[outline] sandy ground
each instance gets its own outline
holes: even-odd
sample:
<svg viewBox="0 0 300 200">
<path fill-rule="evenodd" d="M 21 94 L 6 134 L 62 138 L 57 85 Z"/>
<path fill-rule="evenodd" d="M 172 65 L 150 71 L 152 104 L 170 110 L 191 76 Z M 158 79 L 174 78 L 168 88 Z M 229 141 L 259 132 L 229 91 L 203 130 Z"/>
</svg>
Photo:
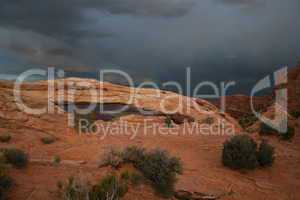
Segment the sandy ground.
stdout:
<svg viewBox="0 0 300 200">
<path fill-rule="evenodd" d="M 28 115 L 19 111 L 15 104 L 10 84 L 0 83 L 0 133 L 9 132 L 13 137 L 9 144 L 0 143 L 0 148 L 15 147 L 24 150 L 30 157 L 30 162 L 28 168 L 20 170 L 12 168 L 10 174 L 16 182 L 10 193 L 10 199 L 17 200 L 25 200 L 56 199 L 56 185 L 58 181 L 65 181 L 68 177 L 80 175 L 92 182 L 97 182 L 107 173 L 111 172 L 111 168 L 99 168 L 98 164 L 102 160 L 103 154 L 112 147 L 121 149 L 131 145 L 143 146 L 148 149 L 160 148 L 166 150 L 171 154 L 178 157 L 182 160 L 184 169 L 183 174 L 178 177 L 176 189 L 215 195 L 225 200 L 300 200 L 300 119 L 296 125 L 296 135 L 292 142 L 281 141 L 275 137 L 268 137 L 269 142 L 276 147 L 276 159 L 273 167 L 248 171 L 234 171 L 224 167 L 221 161 L 223 143 L 231 136 L 225 135 L 176 135 L 172 134 L 164 135 L 153 135 L 151 129 L 146 136 L 143 128 L 137 129 L 137 136 L 131 140 L 132 130 L 127 131 L 127 135 L 110 135 L 102 139 L 98 136 L 92 135 L 79 135 L 66 125 L 66 113 L 58 115 L 48 114 L 37 116 Z M 235 119 L 226 114 L 219 113 L 218 109 L 205 101 L 176 96 L 186 102 L 195 101 L 203 108 L 205 114 L 192 110 L 189 116 L 194 118 L 200 124 L 209 116 L 213 116 L 215 120 L 221 119 L 237 128 L 237 135 L 241 131 Z M 48 83 L 37 83 L 34 88 L 33 85 L 25 85 L 23 98 L 30 106 L 37 107 L 44 106 L 47 101 L 46 89 Z M 155 200 L 160 198 L 153 191 L 150 186 L 142 185 L 136 188 L 131 188 L 124 198 L 129 200 L 136 199 L 144 199 Z M 106 92 L 105 102 L 123 102 L 128 96 L 128 88 L 107 84 L 104 88 Z M 138 91 L 139 100 L 143 107 L 157 110 L 162 99 L 151 96 L 155 91 L 145 89 Z M 48 135 L 52 135 L 58 139 L 54 144 L 46 145 L 41 142 L 41 138 Z M 37 160 L 52 160 L 54 156 L 60 156 L 62 163 L 54 167 L 52 163 L 35 162 Z M 83 87 L 78 92 L 78 99 L 83 101 L 87 98 Z M 256 133 L 248 133 L 259 143 L 263 138 Z M 134 122 L 140 122 L 140 117 L 134 116 L 128 120 Z M 176 101 L 170 101 L 168 105 L 173 108 L 177 106 Z M 165 127 L 164 119 L 155 121 Z M 179 125 L 178 134 L 183 132 L 183 125 Z M 181 114 L 188 114 L 185 107 Z M 85 160 L 85 165 L 77 163 Z M 162 92 L 165 97 L 170 93 Z M 120 130 L 116 133 L 125 133 Z"/>
<path fill-rule="evenodd" d="M 299 124 L 293 142 L 286 142 L 280 141 L 276 138 L 269 138 L 271 144 L 276 145 L 276 160 L 274 166 L 270 168 L 260 169 L 253 171 L 233 171 L 222 166 L 221 159 L 222 144 L 229 136 L 200 136 L 150 135 L 146 136 L 141 134 L 132 140 L 127 136 L 110 136 L 102 140 L 96 136 L 81 136 L 70 133 L 63 135 L 56 135 L 60 140 L 50 145 L 45 145 L 40 142 L 40 133 L 29 129 L 15 130 L 13 134 L 13 140 L 8 146 L 15 146 L 24 150 L 29 153 L 31 159 L 52 159 L 54 155 L 59 155 L 63 160 L 82 161 L 86 161 L 86 164 L 79 165 L 65 164 L 61 164 L 57 166 L 53 166 L 49 164 L 30 163 L 27 169 L 22 170 L 12 169 L 10 174 L 15 180 L 16 185 L 13 188 L 10 194 L 11 199 L 25 200 L 26 199 L 55 199 L 56 183 L 60 180 L 66 180 L 68 177 L 80 174 L 87 177 L 92 181 L 96 181 L 109 172 L 109 168 L 98 168 L 98 162 L 101 160 L 102 154 L 112 147 L 123 148 L 129 145 L 137 145 L 142 146 L 148 149 L 159 148 L 167 150 L 172 154 L 181 158 L 184 165 L 184 174 L 178 177 L 177 189 L 181 189 L 219 195 L 223 195 L 221 199 L 234 200 L 247 199 L 293 200 L 300 199 L 300 141 Z M 131 188 L 125 199 L 158 199 L 149 186 L 141 186 L 137 188 Z M 257 141 L 262 138 L 256 136 Z"/>
</svg>

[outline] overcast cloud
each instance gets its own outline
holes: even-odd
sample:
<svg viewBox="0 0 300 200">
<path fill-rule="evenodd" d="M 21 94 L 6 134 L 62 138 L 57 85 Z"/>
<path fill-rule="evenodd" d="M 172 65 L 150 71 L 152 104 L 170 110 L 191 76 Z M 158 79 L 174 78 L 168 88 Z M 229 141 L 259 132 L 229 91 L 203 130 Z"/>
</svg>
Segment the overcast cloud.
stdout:
<svg viewBox="0 0 300 200">
<path fill-rule="evenodd" d="M 176 80 L 183 81 L 183 75 L 185 67 L 192 67 L 193 82 L 205 80 L 238 80 L 241 90 L 248 87 L 256 80 L 284 65 L 295 65 L 300 58 L 300 0 L 294 0 L 149 0 L 45 0 L 41 1 L 33 0 L 20 1 L 16 0 L 2 0 L 0 4 L 0 65 L 1 73 L 19 73 L 32 67 L 40 67 L 55 66 L 75 72 L 82 71 L 91 73 L 100 69 L 115 66 L 128 72 L 140 80 L 155 80 L 161 82 L 167 80 Z"/>
</svg>

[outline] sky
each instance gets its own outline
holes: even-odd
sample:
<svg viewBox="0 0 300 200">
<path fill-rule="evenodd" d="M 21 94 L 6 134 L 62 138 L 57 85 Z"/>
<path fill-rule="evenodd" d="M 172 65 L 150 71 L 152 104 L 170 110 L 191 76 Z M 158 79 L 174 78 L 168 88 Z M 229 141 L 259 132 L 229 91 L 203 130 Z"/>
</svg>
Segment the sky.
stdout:
<svg viewBox="0 0 300 200">
<path fill-rule="evenodd" d="M 294 0 L 124 0 L 45 0 L 41 1 L 33 0 L 0 0 L 0 77 L 11 77 L 32 68 L 40 68 L 55 67 L 66 70 L 68 76 L 97 77 L 97 71 L 104 69 L 121 69 L 133 76 L 137 82 L 149 80 L 161 83 L 168 81 L 178 81 L 183 83 L 185 79 L 185 69 L 190 66 L 192 73 L 192 85 L 202 81 L 237 81 L 236 92 L 246 93 L 256 81 L 284 66 L 295 66 L 300 60 L 300 0 Z"/>
</svg>

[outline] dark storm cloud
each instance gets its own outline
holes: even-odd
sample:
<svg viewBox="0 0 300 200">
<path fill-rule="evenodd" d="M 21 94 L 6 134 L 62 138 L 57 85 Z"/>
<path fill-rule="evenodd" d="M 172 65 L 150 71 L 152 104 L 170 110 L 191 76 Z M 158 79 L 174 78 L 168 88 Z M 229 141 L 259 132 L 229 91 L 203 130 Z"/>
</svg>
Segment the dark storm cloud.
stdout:
<svg viewBox="0 0 300 200">
<path fill-rule="evenodd" d="M 64 38 L 73 36 L 78 37 L 83 36 L 88 32 L 84 31 L 78 30 L 79 25 L 86 22 L 82 15 L 83 9 L 97 9 L 100 11 L 108 12 L 114 14 L 122 14 L 148 16 L 177 17 L 184 15 L 189 11 L 192 5 L 192 0 L 150 0 L 152 1 L 144 0 L 42 0 L 44 1 L 30 0 L 23 1 L 15 0 L 2 0 L 0 8 L 0 26 L 5 27 L 14 27 L 14 28 L 30 30 L 47 35 Z M 99 33 L 98 37 L 102 37 Z M 104 37 L 108 36 L 104 33 Z"/>
<path fill-rule="evenodd" d="M 143 79 L 164 81 L 169 80 L 182 80 L 185 67 L 191 67 L 195 81 L 208 80 L 240 80 L 246 83 L 253 81 L 285 65 L 294 63 L 300 59 L 300 21 L 300 0 L 132 0 L 28 0 L 24 1 L 10 0 L 1 0 L 0 11 L 0 59 L 2 54 L 8 55 L 10 62 L 14 58 L 20 63 L 25 63 L 18 68 L 22 71 L 32 65 L 43 66 L 57 66 L 80 71 L 96 71 L 104 66 L 117 67 Z M 6 70 L 0 63 L 1 70 Z"/>
<path fill-rule="evenodd" d="M 265 0 L 217 0 L 224 3 L 233 4 L 252 4 L 260 2 L 265 2 Z"/>
<path fill-rule="evenodd" d="M 194 2 L 190 0 L 150 0 L 152 1 L 146 0 L 102 0 L 103 4 L 103 9 L 107 9 L 110 12 L 114 14 L 128 14 L 132 15 L 153 16 L 175 17 L 179 17 L 184 15 L 191 9 L 194 4 Z"/>
<path fill-rule="evenodd" d="M 179 17 L 185 15 L 192 7 L 192 0 L 119 0 L 42 0 L 44 1 L 30 0 L 23 1 L 15 0 L 2 0 L 0 8 L 0 28 L 6 32 L 13 32 L 13 36 L 3 33 L 7 36 L 2 36 L 3 40 L 0 43 L 1 46 L 23 56 L 25 60 L 32 62 L 46 65 L 51 63 L 57 64 L 53 58 L 59 56 L 59 59 L 74 60 L 74 62 L 66 62 L 70 64 L 74 64 L 78 63 L 78 55 L 84 58 L 79 59 L 85 61 L 84 54 L 89 54 L 89 57 L 96 57 L 95 52 L 97 49 L 93 48 L 95 41 L 112 37 L 116 37 L 116 34 L 98 26 L 96 30 L 89 27 L 94 26 L 94 21 L 84 15 L 90 10 L 100 13 L 104 13 L 103 16 L 112 15 L 125 15 L 151 17 Z M 88 48 L 83 48 L 81 42 L 86 43 L 87 40 L 92 44 L 87 44 Z M 20 37 L 24 40 L 20 42 Z"/>
</svg>

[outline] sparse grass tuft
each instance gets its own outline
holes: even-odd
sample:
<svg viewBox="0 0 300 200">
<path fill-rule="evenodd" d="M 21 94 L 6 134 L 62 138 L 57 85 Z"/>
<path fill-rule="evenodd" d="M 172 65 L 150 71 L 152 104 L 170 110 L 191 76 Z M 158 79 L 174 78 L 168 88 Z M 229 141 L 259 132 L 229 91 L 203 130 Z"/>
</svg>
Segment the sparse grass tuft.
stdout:
<svg viewBox="0 0 300 200">
<path fill-rule="evenodd" d="M 60 156 L 56 155 L 55 155 L 53 159 L 53 164 L 55 165 L 59 165 L 61 161 L 61 160 Z"/>
<path fill-rule="evenodd" d="M 124 181 L 123 179 L 119 178 L 115 175 L 106 175 L 97 185 L 91 185 L 87 180 L 82 177 L 70 177 L 66 183 L 62 182 L 61 181 L 57 182 L 58 193 L 58 197 L 63 200 L 118 200 L 126 194 L 128 190 L 128 181 Z"/>
<path fill-rule="evenodd" d="M 128 171 L 124 171 L 121 175 L 121 180 L 123 180 L 127 182 L 129 182 L 134 186 L 140 185 L 141 183 L 145 182 L 145 178 L 141 175 L 141 173 L 134 171 L 130 172 Z"/>
<path fill-rule="evenodd" d="M 124 150 L 122 155 L 123 157 L 124 162 L 131 163 L 132 163 L 136 166 L 138 165 L 140 161 L 142 161 L 146 153 L 146 150 L 143 148 L 135 146 L 129 146 Z"/>
<path fill-rule="evenodd" d="M 171 128 L 172 128 L 173 124 L 172 126 L 172 120 L 170 116 L 167 116 L 165 119 L 165 123 L 166 127 Z"/>
<path fill-rule="evenodd" d="M 130 175 L 129 171 L 124 171 L 123 173 L 122 171 L 121 178 L 123 180 L 128 181 L 130 179 Z"/>
<path fill-rule="evenodd" d="M 128 187 L 127 182 L 121 181 L 123 180 L 118 179 L 118 177 L 114 175 L 109 175 L 105 177 L 97 184 L 98 185 L 93 186 L 92 190 L 90 193 L 90 200 L 118 200 L 126 194 L 128 190 Z"/>
<path fill-rule="evenodd" d="M 118 150 L 112 148 L 112 149 L 108 150 L 110 151 L 104 155 L 104 158 L 101 164 L 101 166 L 110 166 L 116 169 L 120 167 L 120 165 L 124 162 L 122 152 Z"/>
<path fill-rule="evenodd" d="M 145 180 L 144 176 L 140 173 L 136 172 L 132 172 L 130 177 L 130 181 L 133 186 L 135 186 L 139 185 L 144 182 L 145 182 Z"/>
<path fill-rule="evenodd" d="M 58 191 L 58 195 L 60 199 L 65 200 L 89 200 L 90 188 L 89 183 L 82 179 L 83 178 L 78 178 L 70 177 L 67 181 L 66 183 L 60 182 L 57 183 Z"/>
</svg>

